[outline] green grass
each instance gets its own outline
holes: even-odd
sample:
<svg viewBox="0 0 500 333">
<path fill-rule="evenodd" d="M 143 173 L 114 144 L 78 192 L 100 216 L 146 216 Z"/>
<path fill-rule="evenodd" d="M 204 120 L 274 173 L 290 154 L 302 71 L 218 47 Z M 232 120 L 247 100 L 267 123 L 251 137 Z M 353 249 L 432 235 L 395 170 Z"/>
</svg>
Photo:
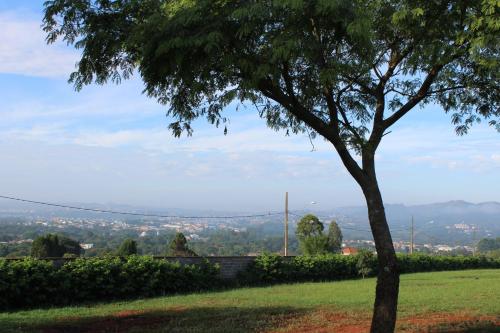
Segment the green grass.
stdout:
<svg viewBox="0 0 500 333">
<path fill-rule="evenodd" d="M 0 313 L 0 332 L 91 332 L 96 331 L 165 332 L 224 332 L 285 331 L 294 328 L 321 327 L 328 323 L 333 315 L 347 314 L 347 321 L 366 325 L 369 318 L 374 296 L 375 279 L 367 279 L 336 282 L 292 284 L 260 288 L 247 288 L 216 292 L 184 295 L 82 306 L 32 310 L 7 313 Z M 465 271 L 408 274 L 402 276 L 399 303 L 400 329 L 411 329 L 411 323 L 404 323 L 405 318 L 416 318 L 439 314 L 459 314 L 472 318 L 488 317 L 498 322 L 500 311 L 500 270 L 471 270 Z M 500 332 L 489 323 L 486 332 Z M 485 324 L 480 319 L 476 326 Z"/>
</svg>

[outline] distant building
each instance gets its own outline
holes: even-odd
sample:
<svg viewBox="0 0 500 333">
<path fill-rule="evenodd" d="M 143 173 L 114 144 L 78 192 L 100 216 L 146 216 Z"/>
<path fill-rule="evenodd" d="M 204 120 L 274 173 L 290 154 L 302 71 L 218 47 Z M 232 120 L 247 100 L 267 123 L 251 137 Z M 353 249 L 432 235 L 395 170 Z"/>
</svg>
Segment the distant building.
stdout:
<svg viewBox="0 0 500 333">
<path fill-rule="evenodd" d="M 80 247 L 85 250 L 87 250 L 93 248 L 94 244 L 92 243 L 82 243 L 84 244 L 80 244 Z"/>
<path fill-rule="evenodd" d="M 346 247 L 342 248 L 342 255 L 354 255 L 358 253 L 359 252 L 357 248 L 351 247 Z"/>
</svg>

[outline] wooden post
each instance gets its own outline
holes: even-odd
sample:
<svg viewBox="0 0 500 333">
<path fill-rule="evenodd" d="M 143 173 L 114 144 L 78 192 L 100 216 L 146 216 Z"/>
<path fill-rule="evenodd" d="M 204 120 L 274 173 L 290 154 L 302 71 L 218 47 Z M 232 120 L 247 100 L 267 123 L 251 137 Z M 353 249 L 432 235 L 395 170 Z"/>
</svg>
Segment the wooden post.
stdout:
<svg viewBox="0 0 500 333">
<path fill-rule="evenodd" d="M 287 256 L 288 256 L 288 192 L 286 192 L 285 199 L 285 226 L 284 243 L 285 241 L 284 248 L 284 255 Z"/>
<path fill-rule="evenodd" d="M 411 221 L 411 232 L 410 249 L 410 254 L 413 254 L 414 248 L 414 219 L 412 214 Z"/>
<path fill-rule="evenodd" d="M 477 255 L 476 254 L 476 245 L 477 247 L 476 238 L 476 229 L 475 224 L 473 227 L 472 225 L 473 231 L 473 256 Z"/>
</svg>

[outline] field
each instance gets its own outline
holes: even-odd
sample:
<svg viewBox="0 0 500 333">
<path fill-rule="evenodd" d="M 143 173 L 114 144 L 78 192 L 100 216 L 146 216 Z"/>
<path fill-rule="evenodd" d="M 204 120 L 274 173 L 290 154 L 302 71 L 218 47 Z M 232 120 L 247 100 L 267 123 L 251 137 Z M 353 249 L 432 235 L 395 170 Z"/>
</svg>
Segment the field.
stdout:
<svg viewBox="0 0 500 333">
<path fill-rule="evenodd" d="M 353 333 L 367 331 L 370 323 L 370 313 L 374 295 L 375 279 L 335 282 L 279 285 L 270 287 L 237 289 L 227 291 L 185 295 L 83 306 L 0 313 L 0 332 L 43 332 L 47 333 L 72 332 L 246 332 L 339 332 Z M 500 270 L 470 270 L 463 271 L 409 274 L 402 276 L 397 331 L 404 332 L 500 332 Z"/>
</svg>

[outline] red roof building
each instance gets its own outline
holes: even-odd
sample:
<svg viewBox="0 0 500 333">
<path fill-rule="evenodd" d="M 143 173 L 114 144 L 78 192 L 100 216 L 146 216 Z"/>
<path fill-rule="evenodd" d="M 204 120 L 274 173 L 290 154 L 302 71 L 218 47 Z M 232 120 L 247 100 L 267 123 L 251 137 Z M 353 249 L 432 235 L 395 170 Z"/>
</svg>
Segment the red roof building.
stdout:
<svg viewBox="0 0 500 333">
<path fill-rule="evenodd" d="M 357 248 L 351 247 L 346 247 L 342 248 L 342 255 L 354 255 L 358 253 L 359 252 Z"/>
</svg>

